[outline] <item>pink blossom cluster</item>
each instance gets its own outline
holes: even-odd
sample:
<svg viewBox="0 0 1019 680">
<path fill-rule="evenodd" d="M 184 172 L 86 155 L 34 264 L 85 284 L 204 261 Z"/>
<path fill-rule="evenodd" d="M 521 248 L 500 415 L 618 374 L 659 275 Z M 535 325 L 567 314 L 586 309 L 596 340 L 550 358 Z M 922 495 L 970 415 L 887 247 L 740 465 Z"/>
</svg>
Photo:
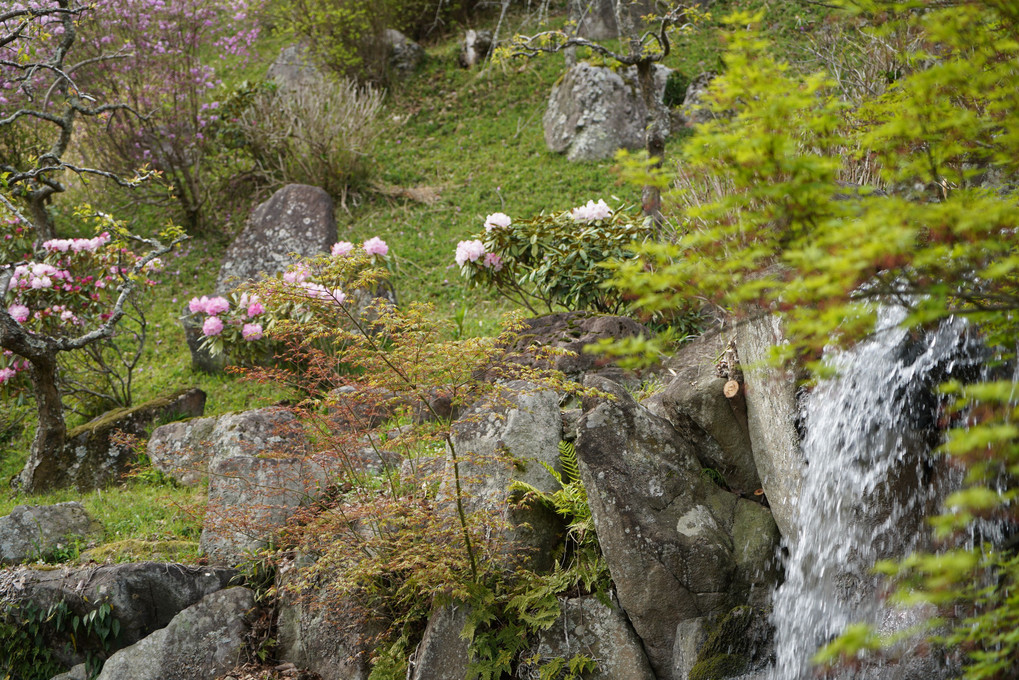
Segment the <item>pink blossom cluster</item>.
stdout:
<svg viewBox="0 0 1019 680">
<path fill-rule="evenodd" d="M 43 248 L 51 252 L 60 252 L 65 253 L 70 251 L 75 253 L 82 252 L 94 252 L 111 241 L 108 231 L 90 239 L 54 239 L 46 241 L 42 244 Z"/>
<path fill-rule="evenodd" d="M 610 218 L 613 213 L 603 199 L 599 199 L 597 204 L 593 200 L 589 200 L 586 205 L 574 208 L 570 214 L 572 219 L 577 222 L 591 222 Z"/>
<path fill-rule="evenodd" d="M 3 362 L 8 362 L 9 366 L 0 367 L 0 386 L 14 378 L 18 373 L 29 369 L 30 365 L 28 361 L 24 359 L 15 360 L 13 353 L 9 350 L 4 350 L 0 356 Z"/>
<path fill-rule="evenodd" d="M 467 241 L 460 241 L 457 246 L 455 258 L 457 265 L 463 268 L 467 262 L 477 262 L 480 258 L 482 267 L 491 269 L 496 272 L 501 270 L 503 265 L 501 257 L 497 254 L 493 253 L 487 253 L 483 242 L 479 240 L 471 240 Z"/>
<path fill-rule="evenodd" d="M 48 263 L 32 263 L 25 265 L 20 265 L 16 267 L 8 284 L 8 290 L 25 289 L 49 289 L 54 287 L 54 281 L 64 281 L 69 282 L 73 279 L 71 273 L 65 269 L 60 269 Z"/>
<path fill-rule="evenodd" d="M 190 300 L 189 305 L 189 311 L 192 313 L 204 313 L 212 316 L 216 316 L 229 310 L 230 306 L 229 302 L 226 298 L 217 296 L 210 298 L 207 296 L 202 296 L 201 298 L 195 297 Z"/>
<path fill-rule="evenodd" d="M 326 301 L 331 301 L 337 304 L 342 304 L 346 298 L 345 294 L 338 288 L 331 290 L 320 284 L 306 281 L 303 281 L 298 284 L 303 290 L 308 298 Z"/>
<path fill-rule="evenodd" d="M 378 236 L 376 236 L 364 241 L 362 246 L 366 254 L 371 255 L 387 256 L 389 249 L 388 244 Z M 341 241 L 334 244 L 331 249 L 331 255 L 334 257 L 343 257 L 348 255 L 354 251 L 354 244 L 347 241 Z"/>
<path fill-rule="evenodd" d="M 245 323 L 245 319 L 230 319 L 225 322 L 222 317 L 230 311 L 230 303 L 226 298 L 219 296 L 211 297 L 204 296 L 191 298 L 187 307 L 192 314 L 204 314 L 208 315 L 202 326 L 203 335 L 210 337 L 220 335 L 227 324 L 238 326 L 242 326 L 242 338 L 250 341 L 260 339 L 263 334 L 263 326 L 258 323 Z M 257 295 L 244 293 L 237 299 L 237 308 L 248 320 L 265 313 L 265 309 Z"/>
<path fill-rule="evenodd" d="M 375 236 L 363 242 L 363 248 L 368 255 L 373 255 L 386 256 L 388 252 L 389 248 L 385 241 L 377 236 Z"/>
</svg>

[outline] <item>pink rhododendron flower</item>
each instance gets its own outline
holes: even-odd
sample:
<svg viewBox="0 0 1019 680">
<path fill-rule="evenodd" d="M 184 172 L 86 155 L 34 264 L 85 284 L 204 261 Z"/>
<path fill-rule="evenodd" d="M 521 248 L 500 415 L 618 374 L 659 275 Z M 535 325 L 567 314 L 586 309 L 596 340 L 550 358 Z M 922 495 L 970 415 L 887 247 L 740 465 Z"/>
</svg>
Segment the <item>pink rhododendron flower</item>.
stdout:
<svg viewBox="0 0 1019 680">
<path fill-rule="evenodd" d="M 600 198 L 597 204 L 590 199 L 586 205 L 575 208 L 571 211 L 571 216 L 574 221 L 581 222 L 590 222 L 609 218 L 613 214 L 611 208 Z"/>
<path fill-rule="evenodd" d="M 209 298 L 205 305 L 204 311 L 208 314 L 214 316 L 229 310 L 230 304 L 226 298 L 222 297 Z"/>
<path fill-rule="evenodd" d="M 340 257 L 348 255 L 352 251 L 354 247 L 351 242 L 342 241 L 334 244 L 331 249 L 332 256 L 336 257 Z"/>
<path fill-rule="evenodd" d="M 284 273 L 282 278 L 286 283 L 293 284 L 299 284 L 305 281 L 311 274 L 310 269 L 302 265 L 300 265 Z"/>
<path fill-rule="evenodd" d="M 0 385 L 16 376 L 16 372 L 13 368 L 9 368 L 0 368 Z"/>
<path fill-rule="evenodd" d="M 30 317 L 30 310 L 26 306 L 18 304 L 14 304 L 8 307 L 8 312 L 15 321 L 19 323 L 24 323 Z"/>
<path fill-rule="evenodd" d="M 249 318 L 257 316 L 264 313 L 265 309 L 263 305 L 257 299 L 253 299 L 249 304 L 247 308 L 247 315 Z"/>
<path fill-rule="evenodd" d="M 263 336 L 263 327 L 259 324 L 244 324 L 242 331 L 242 336 L 245 340 L 252 341 L 261 339 Z"/>
<path fill-rule="evenodd" d="M 486 253 L 482 263 L 484 267 L 492 269 L 497 272 L 501 270 L 503 265 L 501 257 L 497 254 L 491 253 Z"/>
<path fill-rule="evenodd" d="M 485 227 L 486 231 L 490 231 L 494 228 L 507 227 L 511 225 L 511 218 L 507 215 L 500 212 L 488 215 L 485 222 Z"/>
<path fill-rule="evenodd" d="M 366 253 L 370 255 L 376 255 L 385 256 L 388 252 L 388 245 L 377 236 L 363 242 L 363 247 Z"/>
<path fill-rule="evenodd" d="M 476 261 L 485 254 L 485 248 L 483 243 L 479 240 L 471 240 L 469 241 L 461 241 L 457 244 L 455 259 L 457 264 L 462 267 L 469 261 L 473 262 Z"/>
<path fill-rule="evenodd" d="M 203 325 L 203 334 L 206 336 L 216 336 L 222 332 L 224 325 L 222 321 L 217 316 L 210 316 L 205 321 Z"/>
</svg>

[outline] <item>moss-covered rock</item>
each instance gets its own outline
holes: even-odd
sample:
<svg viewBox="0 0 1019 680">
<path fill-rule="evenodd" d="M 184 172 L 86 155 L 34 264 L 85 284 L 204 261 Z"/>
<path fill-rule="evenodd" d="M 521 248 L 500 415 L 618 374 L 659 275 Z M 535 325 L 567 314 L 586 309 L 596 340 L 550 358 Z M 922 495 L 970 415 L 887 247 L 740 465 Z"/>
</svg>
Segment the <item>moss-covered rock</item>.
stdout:
<svg viewBox="0 0 1019 680">
<path fill-rule="evenodd" d="M 113 433 L 119 432 L 140 437 L 145 435 L 155 422 L 184 416 L 189 417 L 200 416 L 204 411 L 206 395 L 199 388 L 179 390 L 165 397 L 155 399 L 134 407 L 116 409 L 68 432 L 66 446 L 70 449 L 68 459 L 74 461 L 66 473 L 66 484 L 60 485 L 74 486 L 82 492 L 104 487 L 118 480 L 136 458 L 136 452 L 131 446 L 113 441 Z"/>
<path fill-rule="evenodd" d="M 773 649 L 772 630 L 764 611 L 750 606 L 740 606 L 732 609 L 712 627 L 689 674 L 689 680 L 722 680 L 739 676 L 749 671 L 765 666 L 770 662 Z"/>
</svg>

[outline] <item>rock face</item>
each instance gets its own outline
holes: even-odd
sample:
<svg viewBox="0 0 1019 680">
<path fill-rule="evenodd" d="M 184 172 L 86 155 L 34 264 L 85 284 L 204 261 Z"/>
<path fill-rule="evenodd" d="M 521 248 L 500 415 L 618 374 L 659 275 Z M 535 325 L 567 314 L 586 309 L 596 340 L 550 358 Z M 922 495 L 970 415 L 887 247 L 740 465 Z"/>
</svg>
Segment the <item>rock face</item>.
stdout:
<svg viewBox="0 0 1019 680">
<path fill-rule="evenodd" d="M 471 68 L 485 60 L 488 56 L 492 49 L 492 41 L 493 37 L 492 32 L 487 30 L 477 31 L 473 29 L 468 29 L 466 33 L 458 59 L 459 65 L 463 68 Z"/>
<path fill-rule="evenodd" d="M 216 293 L 221 296 L 232 289 L 235 284 L 282 272 L 293 261 L 291 254 L 308 257 L 327 253 L 337 238 L 333 201 L 325 191 L 316 187 L 295 184 L 284 187 L 254 209 L 244 229 L 227 249 L 216 283 Z"/>
<path fill-rule="evenodd" d="M 448 605 L 435 611 L 430 618 L 421 641 L 410 663 L 412 671 L 411 680 L 461 680 L 468 676 L 469 652 L 469 643 L 460 636 L 467 619 L 467 609 L 465 605 Z"/>
<path fill-rule="evenodd" d="M 737 348 L 744 370 L 748 425 L 755 463 L 775 520 L 783 536 L 790 540 L 796 539 L 793 517 L 802 479 L 803 458 L 796 426 L 799 411 L 795 376 L 788 370 L 770 367 L 767 363 L 771 347 L 785 340 L 777 317 L 767 316 L 746 322 L 738 327 L 736 337 Z"/>
<path fill-rule="evenodd" d="M 579 380 L 585 375 L 596 374 L 623 384 L 638 384 L 640 378 L 634 373 L 625 371 L 598 354 L 584 353 L 584 347 L 606 339 L 621 339 L 629 337 L 648 337 L 652 334 L 645 326 L 627 317 L 606 315 L 597 315 L 586 312 L 562 312 L 524 320 L 517 343 L 510 350 L 514 352 L 522 352 L 529 347 L 553 347 L 568 350 L 572 355 L 555 357 L 552 367 L 564 373 L 572 379 Z M 533 363 L 528 356 L 527 363 Z"/>
<path fill-rule="evenodd" d="M 212 680 L 240 663 L 245 643 L 245 635 L 250 627 L 246 619 L 250 610 L 254 608 L 254 593 L 246 588 L 237 587 L 215 592 L 176 615 L 167 626 L 153 633 L 136 644 L 117 652 L 106 661 L 98 680 Z"/>
<path fill-rule="evenodd" d="M 640 94 L 635 67 L 617 72 L 609 68 L 592 66 L 586 63 L 579 63 L 570 69 L 560 82 L 553 88 L 543 120 L 545 140 L 549 149 L 558 153 L 564 153 L 570 161 L 598 160 L 612 157 L 619 148 L 635 149 L 644 148 L 648 113 Z M 657 101 L 661 102 L 669 69 L 658 66 L 655 71 Z"/>
<path fill-rule="evenodd" d="M 276 456 L 304 456 L 310 452 L 308 440 L 295 416 L 285 409 L 271 407 L 207 418 L 198 418 L 166 424 L 156 428 L 150 436 L 146 451 L 154 467 L 185 485 L 194 486 L 207 478 L 210 464 L 216 459 L 270 453 Z"/>
<path fill-rule="evenodd" d="M 15 564 L 32 560 L 50 553 L 61 545 L 76 538 L 100 537 L 103 532 L 101 525 L 91 518 L 79 502 L 66 502 L 45 506 L 16 506 L 9 515 L 0 518 L 0 564 Z"/>
<path fill-rule="evenodd" d="M 681 125 L 691 126 L 703 123 L 716 118 L 716 114 L 711 111 L 705 99 L 705 95 L 710 84 L 717 75 L 711 72 L 705 72 L 694 78 L 688 86 L 679 113 Z"/>
<path fill-rule="evenodd" d="M 727 379 L 719 376 L 714 362 L 725 350 L 725 340 L 720 334 L 712 334 L 692 341 L 684 345 L 677 354 L 665 363 L 663 374 L 672 377 L 665 390 L 647 407 L 655 414 L 665 418 L 689 441 L 696 443 L 697 456 L 703 466 L 719 472 L 730 489 L 749 495 L 762 486 L 755 465 L 744 403 L 727 399 L 722 391 Z"/>
<path fill-rule="evenodd" d="M 296 89 L 301 86 L 315 86 L 323 80 L 322 74 L 309 59 L 308 52 L 304 46 L 295 44 L 284 47 L 278 57 L 270 66 L 266 74 L 266 79 L 274 81 L 281 90 L 288 91 Z"/>
<path fill-rule="evenodd" d="M 569 0 L 569 16 L 571 21 L 577 22 L 577 35 L 593 40 L 613 39 L 619 36 L 615 12 L 616 0 Z"/>
<path fill-rule="evenodd" d="M 391 68 L 397 75 L 404 76 L 414 71 L 423 59 L 425 55 L 424 49 L 418 44 L 400 32 L 394 29 L 386 29 L 383 34 L 383 42 L 389 51 L 389 64 Z"/>
<path fill-rule="evenodd" d="M 234 570 L 211 567 L 198 568 L 166 563 L 143 562 L 139 563 L 42 570 L 23 568 L 0 571 L 0 605 L 17 605 L 31 602 L 43 610 L 63 600 L 71 611 L 81 615 L 108 601 L 121 628 L 120 634 L 113 642 L 113 650 L 132 645 L 153 632 L 166 626 L 176 614 L 210 594 L 223 589 L 236 574 Z M 57 642 L 53 649 L 58 658 L 68 666 L 84 661 L 83 651 L 75 651 L 65 633 L 46 638 Z"/>
<path fill-rule="evenodd" d="M 318 673 L 322 680 L 366 680 L 370 672 L 368 661 L 368 649 L 363 642 L 382 631 L 355 610 L 355 606 L 348 601 L 333 603 L 334 596 L 318 590 L 309 600 L 299 603 L 285 597 L 280 601 L 278 622 L 279 642 L 279 659 Z"/>
<path fill-rule="evenodd" d="M 62 478 L 54 482 L 54 486 L 75 486 L 80 492 L 102 488 L 118 480 L 128 469 L 129 464 L 134 462 L 137 454 L 130 446 L 116 444 L 111 441 L 111 435 L 118 430 L 130 435 L 143 436 L 152 424 L 162 418 L 185 416 L 199 416 L 204 412 L 205 393 L 195 388 L 174 393 L 168 397 L 156 399 L 134 407 L 114 410 L 68 432 L 64 457 L 68 462 Z M 30 457 L 22 474 L 23 479 L 31 479 L 31 474 L 38 462 Z"/>
<path fill-rule="evenodd" d="M 617 591 L 619 601 L 642 641 L 653 670 L 660 680 L 677 680 L 673 670 L 674 642 L 679 622 L 725 612 L 735 605 L 766 599 L 777 574 L 772 561 L 779 536 L 767 508 L 721 489 L 704 476 L 694 448 L 666 421 L 641 408 L 620 386 L 598 377 L 585 379 L 585 385 L 611 394 L 615 399 L 585 399 L 576 447 L 597 533 Z"/>
<path fill-rule="evenodd" d="M 502 530 L 512 546 L 526 550 L 533 569 L 539 570 L 551 566 L 551 553 L 563 533 L 562 521 L 545 506 L 513 507 L 509 486 L 512 480 L 523 481 L 544 492 L 553 492 L 560 487 L 540 462 L 560 470 L 558 446 L 562 438 L 562 422 L 556 393 L 537 390 L 525 383 L 514 381 L 506 386 L 507 390 L 502 396 L 489 398 L 471 407 L 463 417 L 454 424 L 453 441 L 460 463 L 460 475 L 465 506 L 468 511 L 487 510 L 509 526 Z M 444 491 L 445 498 L 452 498 L 455 492 L 451 486 Z"/>
<path fill-rule="evenodd" d="M 711 626 L 705 642 L 701 647 L 695 663 L 688 673 L 689 680 L 722 680 L 726 678 L 742 678 L 748 674 L 765 671 L 773 659 L 773 646 L 772 631 L 765 613 L 752 607 L 742 606 L 733 609 Z"/>
<path fill-rule="evenodd" d="M 263 458 L 247 455 L 235 455 L 228 457 L 217 457 L 210 467 L 209 497 L 204 526 L 200 540 L 200 549 L 212 559 L 235 564 L 252 551 L 265 547 L 268 537 L 274 530 L 282 527 L 297 508 L 316 496 L 327 480 L 325 467 L 305 457 Z"/>
<path fill-rule="evenodd" d="M 529 651 L 528 655 L 536 654 L 540 660 L 559 657 L 569 659 L 578 654 L 583 654 L 597 661 L 596 671 L 583 675 L 591 680 L 656 680 L 644 652 L 641 642 L 628 622 L 625 614 L 619 608 L 609 608 L 592 596 L 566 600 L 562 605 L 562 616 L 549 630 L 540 633 L 537 644 Z M 517 677 L 535 680 L 540 677 L 538 664 L 526 664 Z"/>
</svg>

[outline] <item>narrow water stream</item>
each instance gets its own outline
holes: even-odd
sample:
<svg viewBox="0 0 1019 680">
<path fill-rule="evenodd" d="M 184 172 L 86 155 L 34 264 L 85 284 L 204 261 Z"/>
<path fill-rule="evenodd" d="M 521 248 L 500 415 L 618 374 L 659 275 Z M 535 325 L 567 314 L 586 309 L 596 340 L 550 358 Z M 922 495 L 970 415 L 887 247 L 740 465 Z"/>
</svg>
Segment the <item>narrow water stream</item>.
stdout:
<svg viewBox="0 0 1019 680">
<path fill-rule="evenodd" d="M 876 335 L 851 350 L 833 353 L 826 359 L 837 375 L 816 385 L 802 402 L 804 469 L 796 516 L 798 541 L 787 547 L 786 580 L 774 595 L 773 621 L 776 627 L 777 660 L 771 680 L 800 680 L 814 676 L 810 661 L 819 646 L 840 633 L 848 623 L 860 621 L 880 624 L 884 615 L 876 593 L 878 584 L 870 571 L 877 559 L 907 554 L 928 538 L 923 517 L 937 508 L 947 482 L 944 468 L 926 454 L 938 443 L 936 386 L 959 369 L 977 366 L 979 352 L 967 339 L 963 322 L 950 322 L 916 339 L 897 327 L 905 312 L 898 308 L 883 308 Z"/>
</svg>

